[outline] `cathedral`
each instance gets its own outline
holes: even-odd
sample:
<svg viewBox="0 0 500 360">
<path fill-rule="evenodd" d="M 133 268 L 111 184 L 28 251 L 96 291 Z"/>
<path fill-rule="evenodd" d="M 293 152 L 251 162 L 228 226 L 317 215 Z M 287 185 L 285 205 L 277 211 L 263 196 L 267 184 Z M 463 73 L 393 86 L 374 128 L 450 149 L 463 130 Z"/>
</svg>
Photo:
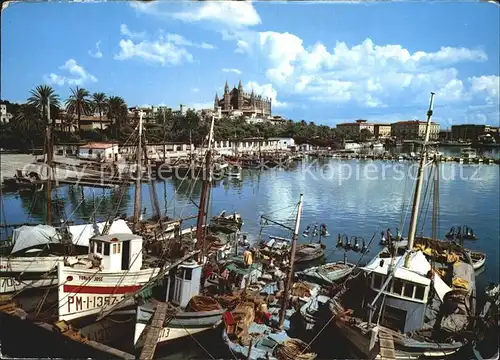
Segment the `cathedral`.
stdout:
<svg viewBox="0 0 500 360">
<path fill-rule="evenodd" d="M 216 111 L 220 108 L 222 114 L 233 115 L 240 113 L 244 116 L 253 117 L 259 117 L 266 118 L 271 116 L 271 99 L 263 97 L 260 95 L 255 95 L 253 89 L 250 94 L 244 92 L 242 84 L 240 79 L 237 89 L 235 86 L 231 91 L 226 80 L 223 98 L 219 99 L 218 94 L 215 95 L 214 108 Z"/>
</svg>

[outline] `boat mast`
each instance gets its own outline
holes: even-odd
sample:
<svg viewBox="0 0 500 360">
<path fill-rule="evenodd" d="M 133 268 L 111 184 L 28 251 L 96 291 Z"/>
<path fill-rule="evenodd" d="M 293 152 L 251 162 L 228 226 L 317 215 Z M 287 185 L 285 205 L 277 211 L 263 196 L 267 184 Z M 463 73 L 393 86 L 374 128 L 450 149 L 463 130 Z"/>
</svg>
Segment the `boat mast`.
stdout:
<svg viewBox="0 0 500 360">
<path fill-rule="evenodd" d="M 50 114 L 50 97 L 47 100 L 47 122 L 46 135 L 46 139 L 45 144 L 46 142 L 46 164 L 48 165 L 47 170 L 47 218 L 46 220 L 48 225 L 52 225 L 51 193 L 52 169 L 52 158 L 53 152 L 51 131 Z"/>
<path fill-rule="evenodd" d="M 139 137 L 136 157 L 137 173 L 135 185 L 134 213 L 133 220 L 133 232 L 135 232 L 138 226 L 141 208 L 141 186 L 142 164 L 142 120 L 143 114 L 142 109 L 139 113 L 139 126 L 138 133 Z"/>
<path fill-rule="evenodd" d="M 294 263 L 295 259 L 296 247 L 298 236 L 300 224 L 300 220 L 302 209 L 303 194 L 300 194 L 298 205 L 295 227 L 292 239 L 290 259 L 290 264 L 286 282 L 285 289 L 283 294 L 279 320 L 279 327 L 282 328 L 283 326 L 287 304 L 288 302 L 289 294 L 292 281 Z"/>
<path fill-rule="evenodd" d="M 203 257 L 204 247 L 203 226 L 206 204 L 206 200 L 208 189 L 211 179 L 211 157 L 212 145 L 214 122 L 214 116 L 212 116 L 210 129 L 207 150 L 206 154 L 205 171 L 200 199 L 199 209 L 197 221 L 196 232 L 196 246 L 197 250 L 202 250 L 202 255 Z"/>
<path fill-rule="evenodd" d="M 421 195 L 425 165 L 427 158 L 426 146 L 429 140 L 430 130 L 431 121 L 433 112 L 433 100 L 434 94 L 432 91 L 431 94 L 429 108 L 427 112 L 427 118 L 425 134 L 424 141 L 422 145 L 422 148 L 420 160 L 417 177 L 416 186 L 413 202 L 412 211 L 410 222 L 409 232 L 408 239 L 408 249 L 411 253 L 412 248 L 413 249 L 416 231 Z M 409 267 L 409 252 L 405 259 L 405 267 Z"/>
</svg>

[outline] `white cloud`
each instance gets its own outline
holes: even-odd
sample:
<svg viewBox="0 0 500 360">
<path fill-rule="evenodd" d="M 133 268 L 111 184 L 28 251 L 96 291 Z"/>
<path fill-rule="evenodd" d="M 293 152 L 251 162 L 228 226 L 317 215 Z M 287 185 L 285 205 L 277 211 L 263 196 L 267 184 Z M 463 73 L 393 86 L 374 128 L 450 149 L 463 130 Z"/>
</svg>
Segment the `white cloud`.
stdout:
<svg viewBox="0 0 500 360">
<path fill-rule="evenodd" d="M 90 50 L 88 51 L 89 55 L 95 58 L 97 58 L 99 59 L 103 57 L 103 55 L 101 51 L 100 52 L 100 47 L 101 41 L 99 41 L 95 44 L 96 50 L 97 51 L 93 52 Z"/>
<path fill-rule="evenodd" d="M 62 70 L 66 70 L 72 76 L 60 75 L 53 73 L 45 76 L 45 81 L 51 84 L 62 86 L 66 84 L 69 85 L 75 85 L 79 86 L 89 82 L 97 82 L 97 78 L 88 72 L 73 59 L 70 59 L 65 62 L 65 64 L 59 67 Z"/>
<path fill-rule="evenodd" d="M 254 91 L 255 95 L 260 95 L 266 98 L 270 98 L 272 102 L 272 106 L 278 108 L 284 108 L 289 106 L 289 104 L 285 102 L 281 102 L 277 100 L 277 92 L 270 83 L 266 84 L 262 84 L 262 85 L 258 83 L 253 81 L 248 81 L 244 87 L 245 91 L 248 92 Z"/>
<path fill-rule="evenodd" d="M 163 35 L 159 38 L 164 38 L 169 42 L 173 43 L 180 46 L 189 46 L 196 47 L 204 49 L 211 50 L 216 48 L 215 46 L 205 42 L 199 43 L 201 44 L 195 43 L 194 43 L 188 40 L 181 35 L 173 33 L 168 33 L 165 35 Z"/>
<path fill-rule="evenodd" d="M 193 88 L 192 91 L 194 92 L 198 92 L 201 90 L 198 88 Z"/>
<path fill-rule="evenodd" d="M 228 73 L 234 73 L 239 75 L 243 73 L 238 69 L 234 68 L 223 68 L 222 71 Z"/>
<path fill-rule="evenodd" d="M 245 40 L 238 39 L 237 35 L 233 37 L 237 44 L 237 50 L 241 50 L 241 41 L 251 41 L 248 47 L 262 58 L 267 66 L 266 76 L 278 89 L 282 88 L 285 92 L 291 89 L 316 101 L 335 103 L 353 102 L 365 107 L 385 107 L 392 103 L 396 104 L 404 99 L 414 104 L 426 102 L 430 91 L 436 92 L 442 102 L 460 102 L 468 99 L 470 95 L 464 82 L 458 78 L 458 70 L 449 66 L 461 62 L 482 62 L 488 60 L 485 51 L 475 49 L 443 47 L 434 52 L 417 51 L 413 53 L 399 45 L 376 45 L 369 37 L 360 44 L 350 47 L 343 42 L 339 42 L 330 50 L 323 44 L 319 42 L 311 46 L 307 47 L 301 38 L 289 32 L 282 33 L 271 31 L 256 33 L 253 38 L 245 34 Z"/>
<path fill-rule="evenodd" d="M 250 1 L 240 1 L 236 2 L 230 1 L 201 1 L 197 2 L 193 2 L 184 5 L 183 10 L 176 12 L 171 12 L 169 7 L 168 2 L 131 2 L 130 6 L 140 13 L 166 18 L 172 18 L 187 22 L 199 22 L 203 21 L 210 22 L 232 28 L 240 28 L 256 25 L 261 23 L 260 17 Z"/>
<path fill-rule="evenodd" d="M 495 75 L 483 76 L 478 77 L 471 77 L 468 79 L 471 84 L 471 92 L 480 96 L 485 96 L 485 100 L 487 104 L 499 104 L 500 77 Z"/>
<path fill-rule="evenodd" d="M 213 109 L 214 107 L 214 103 L 212 102 L 192 102 L 194 103 L 187 104 L 186 107 L 190 109 L 200 110 L 203 109 Z"/>
<path fill-rule="evenodd" d="M 141 38 L 145 37 L 146 33 L 144 32 L 133 32 L 129 30 L 126 24 L 121 24 L 120 27 L 120 33 L 125 36 L 132 38 Z"/>
<path fill-rule="evenodd" d="M 171 65 L 180 65 L 183 61 L 192 62 L 194 57 L 184 48 L 175 45 L 175 43 L 163 40 L 151 41 L 144 40 L 138 43 L 134 43 L 130 38 L 126 40 L 122 39 L 119 44 L 120 46 L 120 53 L 113 57 L 117 60 L 127 60 L 135 57 L 140 58 L 148 62 L 161 64 L 162 66 Z"/>
<path fill-rule="evenodd" d="M 202 2 L 198 2 L 193 4 L 189 4 L 184 11 L 177 12 L 170 14 L 175 18 L 187 22 L 210 21 L 223 24 L 232 27 L 245 27 L 260 24 L 261 20 L 260 17 L 250 1 L 240 1 L 236 2 L 230 1 L 206 1 Z"/>
</svg>

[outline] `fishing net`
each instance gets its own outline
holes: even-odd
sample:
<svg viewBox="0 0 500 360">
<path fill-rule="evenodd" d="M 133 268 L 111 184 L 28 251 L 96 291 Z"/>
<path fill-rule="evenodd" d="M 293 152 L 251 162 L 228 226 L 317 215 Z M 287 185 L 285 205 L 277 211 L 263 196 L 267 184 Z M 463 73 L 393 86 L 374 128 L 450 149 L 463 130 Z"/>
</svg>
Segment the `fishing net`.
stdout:
<svg viewBox="0 0 500 360">
<path fill-rule="evenodd" d="M 308 345 L 300 339 L 289 339 L 282 343 L 278 345 L 275 352 L 275 355 L 278 360 L 312 360 L 316 358 L 316 354 L 311 352 L 303 353 L 303 352 L 308 350 Z"/>
<path fill-rule="evenodd" d="M 198 295 L 193 297 L 192 297 L 188 304 L 187 305 L 187 309 L 191 311 L 197 312 L 206 311 L 218 310 L 222 308 L 221 307 L 219 303 L 213 298 L 208 296 Z"/>
<path fill-rule="evenodd" d="M 236 307 L 239 303 L 241 301 L 241 297 L 238 295 L 230 295 L 226 294 L 218 297 L 218 301 L 221 306 L 226 309 L 232 309 Z"/>
<path fill-rule="evenodd" d="M 292 290 L 292 296 L 305 297 L 311 296 L 311 292 L 312 288 L 309 284 L 302 282 L 296 282 L 298 283 L 294 283 Z"/>
</svg>

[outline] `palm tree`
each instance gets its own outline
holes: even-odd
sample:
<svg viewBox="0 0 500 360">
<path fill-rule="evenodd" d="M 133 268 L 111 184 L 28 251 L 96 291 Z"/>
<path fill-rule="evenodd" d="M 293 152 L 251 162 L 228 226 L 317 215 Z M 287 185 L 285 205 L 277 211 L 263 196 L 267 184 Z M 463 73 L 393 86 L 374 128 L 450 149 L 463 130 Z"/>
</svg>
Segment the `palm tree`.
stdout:
<svg viewBox="0 0 500 360">
<path fill-rule="evenodd" d="M 122 119 L 126 118 L 127 114 L 127 106 L 123 98 L 116 96 L 111 96 L 108 100 L 108 109 L 107 113 L 108 115 L 108 119 L 113 119 L 113 124 L 116 130 L 115 134 L 118 139 L 120 125 Z"/>
<path fill-rule="evenodd" d="M 42 118 L 45 118 L 47 111 L 47 106 L 50 99 L 50 105 L 58 107 L 60 106 L 59 97 L 55 92 L 53 88 L 47 85 L 39 85 L 35 89 L 29 90 L 32 96 L 28 98 L 28 104 L 33 106 L 37 108 L 42 115 L 43 113 Z M 55 122 L 55 117 L 53 117 L 52 124 L 53 126 Z M 51 120 L 48 118 L 47 123 Z"/>
<path fill-rule="evenodd" d="M 67 112 L 76 113 L 77 117 L 77 125 L 80 132 L 80 122 L 82 114 L 90 114 L 92 107 L 91 102 L 88 98 L 90 94 L 86 89 L 77 87 L 75 89 L 71 89 L 72 95 L 66 100 L 66 104 Z"/>
<path fill-rule="evenodd" d="M 102 116 L 106 109 L 108 104 L 107 105 L 107 100 L 108 100 L 105 94 L 103 93 L 96 93 L 92 94 L 92 108 L 94 112 L 98 112 L 99 113 L 99 117 L 101 130 L 103 130 L 102 117 Z"/>
</svg>

